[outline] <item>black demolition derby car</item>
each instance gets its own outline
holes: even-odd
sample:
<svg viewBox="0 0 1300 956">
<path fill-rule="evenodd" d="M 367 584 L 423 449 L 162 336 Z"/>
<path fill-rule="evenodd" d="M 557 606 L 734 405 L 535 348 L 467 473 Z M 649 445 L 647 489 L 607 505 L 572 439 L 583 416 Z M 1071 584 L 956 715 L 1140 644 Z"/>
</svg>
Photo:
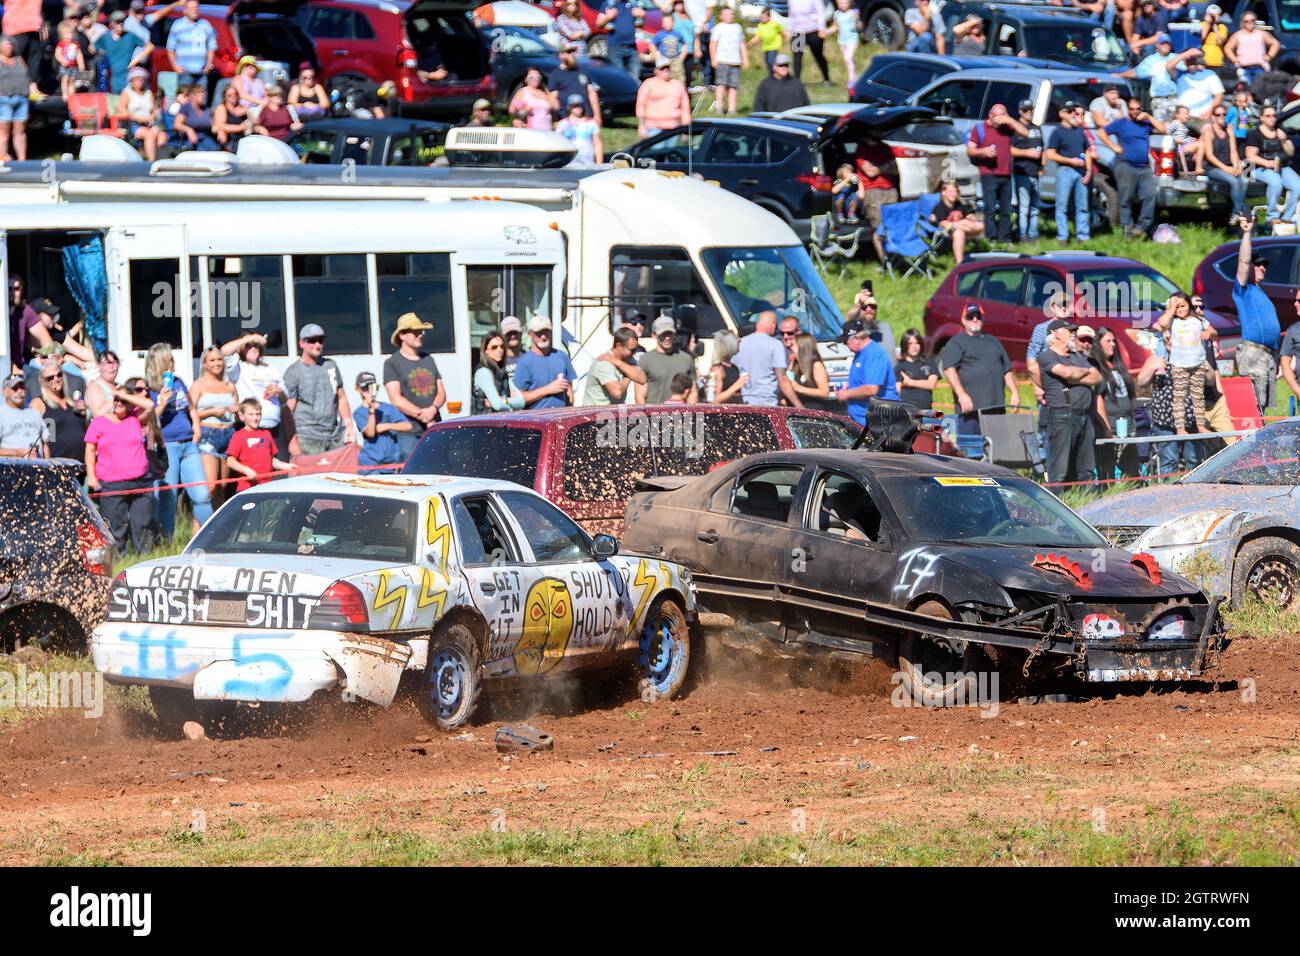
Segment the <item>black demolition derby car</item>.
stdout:
<svg viewBox="0 0 1300 956">
<path fill-rule="evenodd" d="M 896 660 L 903 687 L 932 704 L 956 703 L 980 681 L 995 674 L 1013 689 L 1133 681 L 1158 682 L 1196 679 L 1215 666 L 1227 641 L 1217 599 L 1210 599 L 1190 581 L 1159 568 L 1152 556 L 1119 551 L 1050 492 L 1007 469 L 962 459 L 910 452 L 917 430 L 929 427 L 914 406 L 881 401 L 872 405 L 868 419 L 879 423 L 850 450 L 818 449 L 780 451 L 747 456 L 701 477 L 644 478 L 626 510 L 625 549 L 681 563 L 692 572 L 702 616 L 711 613 L 764 641 Z"/>
</svg>

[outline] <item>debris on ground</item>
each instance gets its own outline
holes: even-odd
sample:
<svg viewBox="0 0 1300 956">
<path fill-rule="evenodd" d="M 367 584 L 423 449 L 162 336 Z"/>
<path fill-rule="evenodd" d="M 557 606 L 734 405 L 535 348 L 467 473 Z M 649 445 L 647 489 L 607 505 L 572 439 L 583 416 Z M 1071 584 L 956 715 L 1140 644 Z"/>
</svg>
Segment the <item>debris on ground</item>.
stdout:
<svg viewBox="0 0 1300 956">
<path fill-rule="evenodd" d="M 188 740 L 197 740 L 206 739 L 206 735 L 204 727 L 200 724 L 194 721 L 187 721 L 183 724 L 182 731 L 183 736 Z"/>
<path fill-rule="evenodd" d="M 504 726 L 497 730 L 495 740 L 497 750 L 502 752 L 529 751 L 549 751 L 553 749 L 553 736 L 526 723 L 512 726 Z"/>
</svg>

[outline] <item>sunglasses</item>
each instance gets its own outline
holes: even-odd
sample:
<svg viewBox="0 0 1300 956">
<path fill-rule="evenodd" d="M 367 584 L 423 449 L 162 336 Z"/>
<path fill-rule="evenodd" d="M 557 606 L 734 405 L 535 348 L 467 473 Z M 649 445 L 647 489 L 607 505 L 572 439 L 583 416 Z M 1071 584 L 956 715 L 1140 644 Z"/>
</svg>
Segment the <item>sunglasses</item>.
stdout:
<svg viewBox="0 0 1300 956">
<path fill-rule="evenodd" d="M 140 386 L 130 390 L 134 393 L 139 394 L 147 394 L 148 390 L 147 386 Z"/>
<path fill-rule="evenodd" d="M 20 382 L 15 384 L 5 386 L 6 390 L 19 391 L 26 391 L 26 386 L 24 382 Z"/>
<path fill-rule="evenodd" d="M 798 335 L 798 331 L 782 331 L 779 335 L 783 338 L 792 338 Z"/>
<path fill-rule="evenodd" d="M 1095 340 L 1090 336 L 1076 336 L 1077 340 L 1081 343 L 1091 343 Z"/>
<path fill-rule="evenodd" d="M 323 344 L 324 341 L 324 337 L 312 337 L 301 340 L 305 343 L 310 344 Z"/>
<path fill-rule="evenodd" d="M 551 338 L 553 333 L 549 330 L 539 330 L 531 332 L 532 338 Z"/>
<path fill-rule="evenodd" d="M 45 382 L 50 382 L 64 378 L 61 372 L 59 373 L 55 373 L 51 375 L 41 377 L 41 380 Z"/>
<path fill-rule="evenodd" d="M 966 314 L 964 317 L 965 320 L 972 321 L 983 321 L 985 317 L 981 314 Z"/>
</svg>

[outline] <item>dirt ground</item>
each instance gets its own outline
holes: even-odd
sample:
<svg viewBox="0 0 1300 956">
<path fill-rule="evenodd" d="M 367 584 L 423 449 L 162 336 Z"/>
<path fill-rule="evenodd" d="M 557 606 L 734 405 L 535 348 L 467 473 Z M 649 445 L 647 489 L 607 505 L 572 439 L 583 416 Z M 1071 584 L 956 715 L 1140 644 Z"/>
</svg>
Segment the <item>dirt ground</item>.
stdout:
<svg viewBox="0 0 1300 956">
<path fill-rule="evenodd" d="M 0 792 L 9 798 L 0 821 L 0 849 L 6 862 L 374 862 L 348 834 L 405 833 L 436 842 L 484 833 L 678 831 L 685 828 L 731 840 L 812 835 L 840 844 L 886 832 L 950 847 L 936 859 L 974 862 L 989 828 L 1146 833 L 1147 846 L 1133 859 L 1161 859 L 1168 832 L 1148 828 L 1179 814 L 1209 830 L 1256 819 L 1257 841 L 1295 862 L 1300 831 L 1300 637 L 1238 639 L 1225 655 L 1218 687 L 1049 704 L 1003 704 L 993 717 L 973 708 L 934 711 L 891 705 L 888 671 L 866 670 L 835 693 L 791 684 L 766 671 L 716 676 L 676 701 L 650 705 L 616 692 L 590 709 L 558 701 L 506 705 L 504 717 L 525 718 L 555 736 L 554 752 L 502 757 L 492 742 L 499 718 L 452 736 L 432 731 L 409 704 L 385 711 L 329 706 L 291 729 L 256 729 L 233 739 L 160 741 L 145 710 L 118 699 L 99 721 L 65 716 L 25 721 L 0 733 Z M 1211 845 L 1196 851 L 1214 860 L 1242 860 Z M 317 838 L 325 830 L 340 838 L 324 849 Z M 1047 861 L 1077 858 L 1068 853 L 1039 857 Z"/>
</svg>

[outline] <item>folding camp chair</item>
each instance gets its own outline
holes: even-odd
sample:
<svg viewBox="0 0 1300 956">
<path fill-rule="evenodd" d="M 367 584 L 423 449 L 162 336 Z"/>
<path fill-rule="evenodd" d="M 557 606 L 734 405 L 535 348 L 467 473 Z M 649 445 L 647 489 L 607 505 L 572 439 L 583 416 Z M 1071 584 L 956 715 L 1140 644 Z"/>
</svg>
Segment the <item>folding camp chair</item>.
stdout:
<svg viewBox="0 0 1300 956">
<path fill-rule="evenodd" d="M 985 460 L 986 451 L 985 440 L 983 434 L 971 435 L 959 433 L 958 428 L 959 419 L 957 415 L 945 415 L 942 420 L 941 429 L 943 437 L 953 445 L 964 457 L 975 460 Z"/>
<path fill-rule="evenodd" d="M 839 276 L 842 280 L 846 276 L 848 262 L 856 258 L 865 228 L 856 228 L 844 233 L 835 233 L 834 228 L 834 220 L 831 213 L 812 217 L 810 237 L 808 245 L 810 254 L 818 269 L 825 274 L 827 264 L 839 259 L 840 267 Z"/>
<path fill-rule="evenodd" d="M 984 459 L 994 464 L 1014 469 L 1031 468 L 1033 461 L 1022 437 L 1027 431 L 1036 434 L 1035 416 L 1032 411 L 1000 405 L 977 409 L 981 432 L 984 437 Z"/>
<path fill-rule="evenodd" d="M 882 240 L 885 257 L 885 267 L 890 276 L 894 276 L 894 260 L 900 260 L 906 266 L 901 278 L 915 274 L 933 278 L 932 268 L 936 236 L 941 230 L 929 223 L 928 216 L 937 200 L 932 193 L 916 199 L 881 206 L 881 224 L 876 231 Z"/>
<path fill-rule="evenodd" d="M 73 135 L 78 136 L 105 135 L 121 138 L 125 138 L 126 130 L 118 128 L 118 119 L 109 112 L 107 93 L 74 93 L 67 99 L 67 110 Z"/>
<path fill-rule="evenodd" d="M 1262 427 L 1264 423 L 1262 417 L 1263 411 L 1259 409 L 1252 380 L 1245 376 L 1235 376 L 1221 378 L 1225 401 L 1235 429 L 1249 429 Z"/>
<path fill-rule="evenodd" d="M 1047 463 L 1043 454 L 1043 450 L 1039 440 L 1039 436 L 1036 430 L 1021 431 L 1019 435 L 1030 470 L 1035 479 L 1041 482 L 1045 481 L 1047 477 Z"/>
</svg>

